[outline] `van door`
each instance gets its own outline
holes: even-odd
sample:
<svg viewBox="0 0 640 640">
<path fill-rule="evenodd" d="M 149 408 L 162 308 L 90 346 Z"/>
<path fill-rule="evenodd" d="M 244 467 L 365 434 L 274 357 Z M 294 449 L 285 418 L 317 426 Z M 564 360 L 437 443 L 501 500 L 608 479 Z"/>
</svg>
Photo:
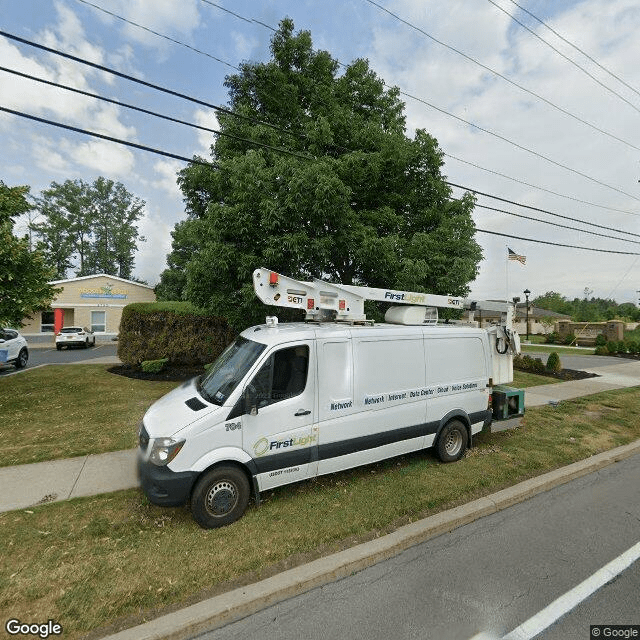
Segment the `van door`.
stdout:
<svg viewBox="0 0 640 640">
<path fill-rule="evenodd" d="M 257 415 L 244 415 L 242 422 L 244 450 L 252 457 L 257 468 L 259 488 L 263 490 L 314 476 L 317 470 L 317 431 L 314 427 L 316 408 L 315 341 L 309 340 L 279 345 L 272 350 L 247 386 L 257 397 Z"/>
</svg>

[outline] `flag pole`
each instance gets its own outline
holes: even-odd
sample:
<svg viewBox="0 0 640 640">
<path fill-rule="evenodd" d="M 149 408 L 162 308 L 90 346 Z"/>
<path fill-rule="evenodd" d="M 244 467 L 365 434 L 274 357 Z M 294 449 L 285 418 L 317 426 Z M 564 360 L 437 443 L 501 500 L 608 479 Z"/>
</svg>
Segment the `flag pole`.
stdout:
<svg viewBox="0 0 640 640">
<path fill-rule="evenodd" d="M 508 248 L 506 244 L 505 247 L 505 284 L 506 282 L 505 299 L 507 303 L 509 300 L 509 285 L 508 268 L 509 264 L 508 253 Z"/>
</svg>

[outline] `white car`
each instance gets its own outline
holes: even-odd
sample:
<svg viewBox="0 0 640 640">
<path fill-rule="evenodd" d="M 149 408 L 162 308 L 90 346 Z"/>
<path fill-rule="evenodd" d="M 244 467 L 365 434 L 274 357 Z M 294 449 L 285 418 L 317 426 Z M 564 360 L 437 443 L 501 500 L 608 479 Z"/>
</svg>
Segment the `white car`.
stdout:
<svg viewBox="0 0 640 640">
<path fill-rule="evenodd" d="M 85 327 L 64 327 L 56 336 L 55 341 L 57 350 L 61 350 L 63 346 L 69 347 L 75 345 L 81 346 L 85 348 L 89 347 L 91 345 L 95 346 L 95 336 L 93 331 Z"/>
<path fill-rule="evenodd" d="M 0 330 L 0 363 L 12 364 L 19 369 L 27 365 L 29 355 L 27 341 L 18 331 L 8 328 L 4 328 Z"/>
</svg>

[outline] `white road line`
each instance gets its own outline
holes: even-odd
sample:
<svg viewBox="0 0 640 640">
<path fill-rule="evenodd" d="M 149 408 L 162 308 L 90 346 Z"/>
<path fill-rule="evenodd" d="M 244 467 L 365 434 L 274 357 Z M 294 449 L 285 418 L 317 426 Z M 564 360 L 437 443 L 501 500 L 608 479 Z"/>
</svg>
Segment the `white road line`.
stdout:
<svg viewBox="0 0 640 640">
<path fill-rule="evenodd" d="M 531 640 L 599 589 L 625 570 L 640 558 L 640 541 L 628 550 L 609 563 L 578 585 L 557 599 L 545 608 L 505 636 L 502 640 Z"/>
</svg>

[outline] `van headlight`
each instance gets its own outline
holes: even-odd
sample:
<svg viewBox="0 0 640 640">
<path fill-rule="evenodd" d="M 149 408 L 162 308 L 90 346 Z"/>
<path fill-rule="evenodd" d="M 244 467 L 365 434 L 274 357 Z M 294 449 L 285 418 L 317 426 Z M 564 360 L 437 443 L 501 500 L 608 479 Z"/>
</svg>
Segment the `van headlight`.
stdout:
<svg viewBox="0 0 640 640">
<path fill-rule="evenodd" d="M 158 466 L 165 466 L 171 462 L 179 452 L 185 443 L 184 439 L 176 439 L 170 437 L 166 438 L 158 438 L 154 439 L 149 459 L 152 463 Z"/>
</svg>

